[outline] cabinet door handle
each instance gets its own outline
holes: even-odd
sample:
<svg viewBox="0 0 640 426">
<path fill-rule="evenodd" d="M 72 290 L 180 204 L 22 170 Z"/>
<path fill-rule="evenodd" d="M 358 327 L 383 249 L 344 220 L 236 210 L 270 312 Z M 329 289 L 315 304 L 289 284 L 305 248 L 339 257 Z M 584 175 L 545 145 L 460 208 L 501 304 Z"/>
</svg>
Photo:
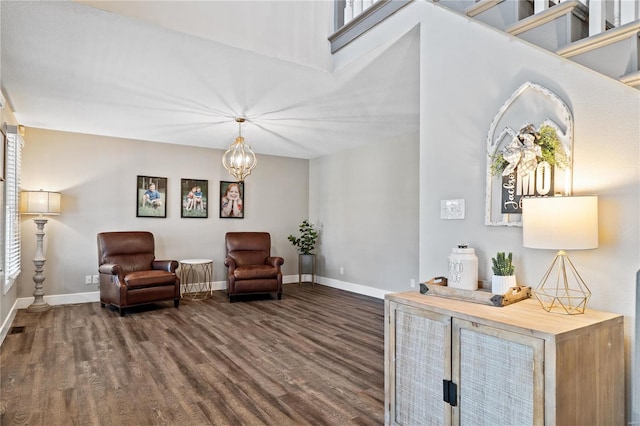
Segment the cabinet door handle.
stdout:
<svg viewBox="0 0 640 426">
<path fill-rule="evenodd" d="M 443 380 L 443 400 L 448 403 L 452 406 L 457 406 L 457 385 L 449 380 Z"/>
</svg>

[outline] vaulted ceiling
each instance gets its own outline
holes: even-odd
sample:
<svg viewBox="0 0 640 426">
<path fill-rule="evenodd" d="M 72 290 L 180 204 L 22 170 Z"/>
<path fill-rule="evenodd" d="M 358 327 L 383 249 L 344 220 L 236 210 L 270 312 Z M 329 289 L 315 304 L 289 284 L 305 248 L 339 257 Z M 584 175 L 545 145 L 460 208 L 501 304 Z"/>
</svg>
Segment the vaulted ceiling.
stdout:
<svg viewBox="0 0 640 426">
<path fill-rule="evenodd" d="M 417 132 L 419 100 L 418 73 L 419 61 L 418 38 L 416 30 L 365 55 L 339 70 L 334 71 L 327 38 L 332 31 L 333 4 L 329 0 L 312 1 L 1 1 L 1 86 L 20 124 L 27 126 L 132 139 L 226 149 L 239 132 L 234 117 L 247 117 L 242 134 L 257 153 L 303 158 L 312 158 L 357 146 Z"/>
</svg>

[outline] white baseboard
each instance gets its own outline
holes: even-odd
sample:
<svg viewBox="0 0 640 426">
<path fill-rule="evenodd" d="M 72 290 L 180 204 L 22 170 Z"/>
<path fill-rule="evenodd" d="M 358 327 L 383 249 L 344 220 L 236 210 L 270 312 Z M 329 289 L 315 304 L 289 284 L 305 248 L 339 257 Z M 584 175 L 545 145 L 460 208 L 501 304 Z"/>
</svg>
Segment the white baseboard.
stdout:
<svg viewBox="0 0 640 426">
<path fill-rule="evenodd" d="M 376 298 L 380 299 L 384 299 L 385 295 L 392 292 L 359 284 L 351 283 L 333 279 L 322 277 L 317 277 L 317 281 L 318 283 L 326 286 L 343 290 Z"/>
<path fill-rule="evenodd" d="M 45 295 L 43 300 L 51 306 L 60 305 L 94 302 L 99 301 L 99 290 L 94 292 L 79 293 L 56 295 Z M 16 301 L 17 309 L 26 309 L 34 301 L 34 297 L 27 297 L 25 298 L 18 298 Z"/>
<path fill-rule="evenodd" d="M 17 312 L 17 305 L 18 301 L 16 300 L 14 303 L 0 329 L 0 347 L 3 342 L 5 338 L 9 331 Z"/>
<path fill-rule="evenodd" d="M 327 278 L 317 276 L 316 280 L 318 284 L 380 299 L 384 299 L 385 295 L 391 292 L 363 285 Z M 44 301 L 53 306 L 60 305 L 95 302 L 99 302 L 99 291 L 92 292 L 44 296 Z M 9 313 L 9 314 L 0 328 L 0 346 L 9 332 L 18 309 L 25 309 L 34 301 L 33 297 L 17 298 Z M 291 275 L 283 276 L 283 284 L 298 283 L 298 275 Z M 226 281 L 217 281 L 212 283 L 213 290 L 226 290 Z M 302 275 L 303 281 L 310 281 L 312 278 L 310 274 Z"/>
</svg>

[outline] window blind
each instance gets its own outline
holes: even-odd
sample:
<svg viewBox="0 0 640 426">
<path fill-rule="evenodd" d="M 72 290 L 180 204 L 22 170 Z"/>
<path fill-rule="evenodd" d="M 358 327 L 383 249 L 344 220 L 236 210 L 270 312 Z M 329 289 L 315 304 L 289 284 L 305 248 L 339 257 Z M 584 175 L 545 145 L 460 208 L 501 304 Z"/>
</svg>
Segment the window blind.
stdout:
<svg viewBox="0 0 640 426">
<path fill-rule="evenodd" d="M 16 126 L 6 126 L 6 136 L 7 140 L 6 146 L 5 185 L 5 203 L 6 207 L 5 218 L 6 243 L 5 250 L 5 273 L 4 294 L 10 289 L 21 270 L 21 253 L 20 216 L 19 207 L 21 156 L 22 148 L 24 144 L 22 138 L 18 134 Z"/>
</svg>

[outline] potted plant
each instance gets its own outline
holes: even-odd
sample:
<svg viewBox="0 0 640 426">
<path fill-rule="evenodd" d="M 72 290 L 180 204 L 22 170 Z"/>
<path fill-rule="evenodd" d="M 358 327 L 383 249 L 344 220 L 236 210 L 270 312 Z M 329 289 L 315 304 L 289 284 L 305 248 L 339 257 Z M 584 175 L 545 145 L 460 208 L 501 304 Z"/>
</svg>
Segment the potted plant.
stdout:
<svg viewBox="0 0 640 426">
<path fill-rule="evenodd" d="M 492 258 L 492 268 L 493 272 L 492 283 L 492 293 L 504 295 L 511 287 L 515 287 L 517 285 L 515 275 L 515 269 L 513 263 L 513 257 L 511 252 L 507 256 L 504 252 L 498 252 L 496 257 Z"/>
<path fill-rule="evenodd" d="M 303 255 L 307 255 L 312 254 L 311 251 L 315 248 L 315 244 L 318 237 L 318 233 L 314 228 L 313 224 L 310 224 L 308 220 L 304 220 L 299 227 L 299 229 L 301 236 L 296 238 L 293 234 L 288 236 L 288 240 L 298 249 L 299 254 Z"/>
<path fill-rule="evenodd" d="M 308 220 L 305 220 L 299 225 L 300 237 L 296 237 L 293 235 L 288 235 L 288 240 L 297 248 L 299 255 L 298 263 L 299 275 L 299 284 L 301 284 L 303 271 L 307 269 L 305 266 L 311 265 L 312 285 L 315 285 L 315 254 L 311 253 L 315 246 L 318 237 L 318 233 L 312 224 L 310 224 Z"/>
</svg>

